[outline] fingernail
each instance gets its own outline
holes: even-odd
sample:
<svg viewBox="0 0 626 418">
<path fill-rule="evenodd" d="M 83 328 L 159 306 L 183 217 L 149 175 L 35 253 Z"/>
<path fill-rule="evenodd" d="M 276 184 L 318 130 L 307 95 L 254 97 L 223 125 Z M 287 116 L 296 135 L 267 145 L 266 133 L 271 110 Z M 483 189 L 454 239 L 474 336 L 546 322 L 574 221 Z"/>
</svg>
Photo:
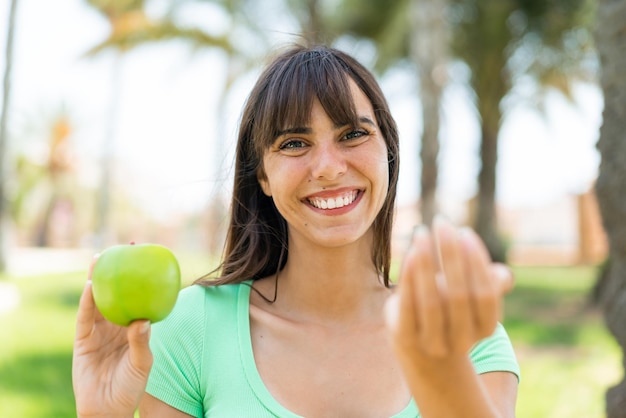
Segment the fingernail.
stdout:
<svg viewBox="0 0 626 418">
<path fill-rule="evenodd" d="M 149 320 L 147 320 L 143 322 L 139 331 L 142 334 L 146 334 L 150 329 L 150 325 L 151 325 Z"/>
<path fill-rule="evenodd" d="M 453 225 L 451 221 L 445 216 L 441 214 L 434 215 L 432 228 L 433 228 L 434 235 L 437 239 L 443 234 L 449 235 L 452 234 L 457 234 L 456 229 Z"/>
</svg>

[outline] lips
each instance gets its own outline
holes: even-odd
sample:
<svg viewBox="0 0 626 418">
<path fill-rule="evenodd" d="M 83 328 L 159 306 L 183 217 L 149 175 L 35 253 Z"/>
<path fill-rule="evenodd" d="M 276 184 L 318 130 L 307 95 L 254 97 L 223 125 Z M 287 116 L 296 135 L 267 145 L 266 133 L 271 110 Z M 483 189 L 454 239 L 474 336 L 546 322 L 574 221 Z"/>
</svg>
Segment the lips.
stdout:
<svg viewBox="0 0 626 418">
<path fill-rule="evenodd" d="M 358 195 L 358 190 L 353 190 L 348 192 L 340 194 L 341 195 L 330 197 L 322 197 L 318 196 L 307 198 L 307 200 L 310 204 L 316 208 L 321 209 L 335 209 L 344 207 L 349 205 L 355 201 Z"/>
</svg>

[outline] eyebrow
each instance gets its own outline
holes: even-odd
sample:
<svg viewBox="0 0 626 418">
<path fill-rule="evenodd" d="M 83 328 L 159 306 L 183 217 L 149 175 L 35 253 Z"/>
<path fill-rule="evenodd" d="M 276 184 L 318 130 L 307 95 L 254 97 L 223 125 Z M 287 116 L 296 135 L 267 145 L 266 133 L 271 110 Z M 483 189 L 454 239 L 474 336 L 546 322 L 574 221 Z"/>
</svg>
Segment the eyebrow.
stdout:
<svg viewBox="0 0 626 418">
<path fill-rule="evenodd" d="M 312 133 L 312 129 L 309 127 L 295 127 L 293 128 L 288 128 L 283 130 L 279 130 L 275 136 L 278 137 L 289 134 L 308 134 Z M 373 126 L 377 126 L 369 117 L 361 116 L 357 118 L 359 122 Z M 345 124 L 335 124 L 333 128 L 337 129 L 341 128 L 350 124 Z"/>
</svg>

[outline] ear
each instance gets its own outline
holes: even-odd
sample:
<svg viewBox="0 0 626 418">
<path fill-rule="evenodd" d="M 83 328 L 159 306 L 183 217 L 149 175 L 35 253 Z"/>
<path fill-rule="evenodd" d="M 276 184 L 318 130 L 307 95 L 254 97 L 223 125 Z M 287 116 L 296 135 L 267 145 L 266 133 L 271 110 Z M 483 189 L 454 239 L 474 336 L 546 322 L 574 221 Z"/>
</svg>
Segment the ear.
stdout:
<svg viewBox="0 0 626 418">
<path fill-rule="evenodd" d="M 260 185 L 263 192 L 266 196 L 270 197 L 272 196 L 270 187 L 269 182 L 263 170 L 259 169 L 257 172 L 257 179 Z"/>
</svg>

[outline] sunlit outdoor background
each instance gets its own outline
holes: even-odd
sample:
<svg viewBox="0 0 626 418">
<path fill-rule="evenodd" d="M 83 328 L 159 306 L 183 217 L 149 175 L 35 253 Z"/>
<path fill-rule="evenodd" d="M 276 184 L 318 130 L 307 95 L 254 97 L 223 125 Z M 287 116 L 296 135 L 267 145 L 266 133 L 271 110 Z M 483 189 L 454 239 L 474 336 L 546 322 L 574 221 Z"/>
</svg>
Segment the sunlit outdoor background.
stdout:
<svg viewBox="0 0 626 418">
<path fill-rule="evenodd" d="M 241 108 L 268 55 L 291 43 L 326 43 L 350 53 L 374 71 L 382 85 L 401 132 L 401 169 L 393 250 L 398 263 L 413 227 L 441 212 L 458 225 L 471 225 L 484 238 L 494 259 L 507 262 L 516 273 L 517 287 L 506 299 L 504 322 L 514 344 L 522 369 L 517 413 L 519 418 L 625 416 L 607 414 L 606 391 L 623 379 L 622 348 L 606 325 L 601 278 L 611 248 L 595 190 L 603 159 L 598 149 L 605 104 L 597 44 L 605 17 L 621 12 L 626 23 L 625 7 L 603 5 L 602 0 L 262 0 L 54 0 L 5 0 L 0 3 L 0 68 L 3 74 L 0 133 L 0 417 L 75 417 L 71 381 L 71 348 L 78 300 L 92 256 L 113 243 L 153 242 L 169 246 L 178 256 L 186 285 L 217 266 L 227 223 L 233 151 Z"/>
</svg>

